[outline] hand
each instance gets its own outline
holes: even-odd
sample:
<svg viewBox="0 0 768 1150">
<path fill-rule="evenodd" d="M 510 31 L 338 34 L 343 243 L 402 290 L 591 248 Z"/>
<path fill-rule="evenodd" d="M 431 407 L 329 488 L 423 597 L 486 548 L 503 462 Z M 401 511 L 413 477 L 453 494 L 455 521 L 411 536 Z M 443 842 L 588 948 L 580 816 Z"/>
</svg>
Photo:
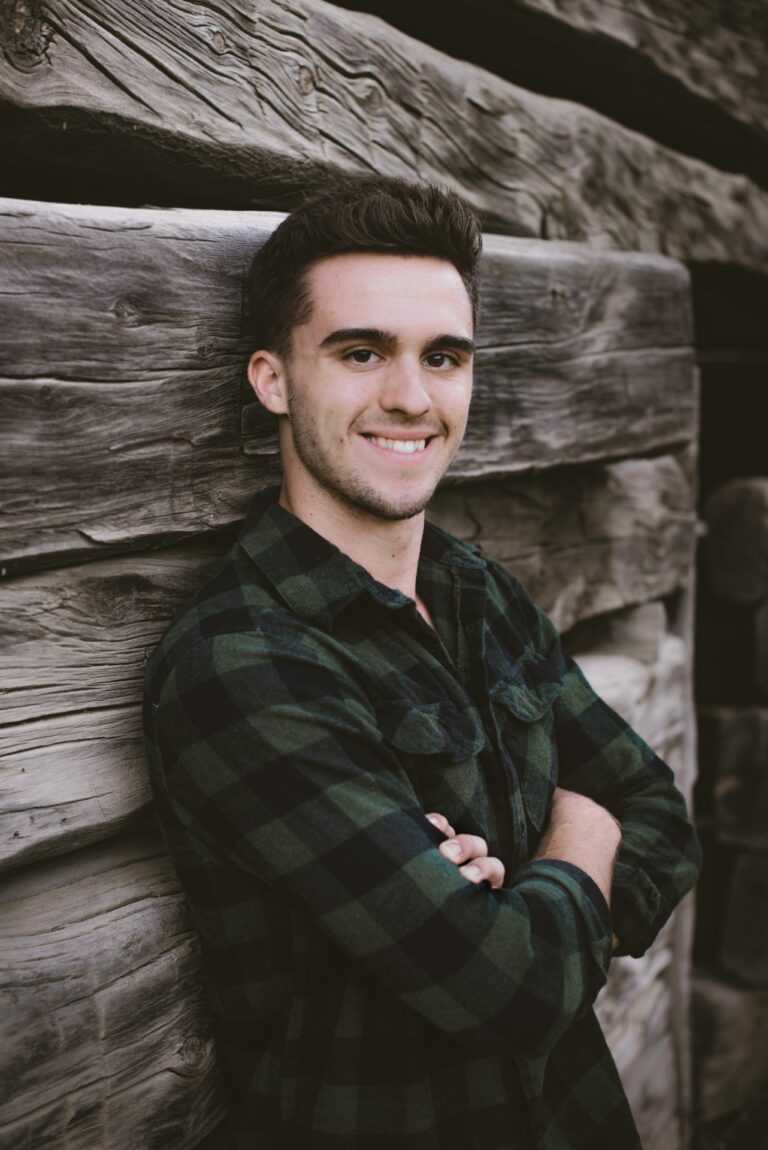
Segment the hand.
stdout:
<svg viewBox="0 0 768 1150">
<path fill-rule="evenodd" d="M 460 873 L 471 882 L 478 883 L 488 881 L 495 890 L 502 887 L 506 869 L 500 859 L 488 855 L 487 842 L 479 836 L 468 834 L 457 834 L 445 817 L 437 813 L 430 813 L 425 817 L 448 838 L 438 848 L 445 857 L 459 867 Z"/>
</svg>

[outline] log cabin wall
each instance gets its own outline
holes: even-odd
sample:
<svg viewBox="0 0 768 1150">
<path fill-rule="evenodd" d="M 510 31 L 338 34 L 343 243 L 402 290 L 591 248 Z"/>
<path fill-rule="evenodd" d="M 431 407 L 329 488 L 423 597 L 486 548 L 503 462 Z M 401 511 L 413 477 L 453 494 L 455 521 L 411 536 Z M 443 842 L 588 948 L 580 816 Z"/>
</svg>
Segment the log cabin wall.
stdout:
<svg viewBox="0 0 768 1150">
<path fill-rule="evenodd" d="M 4 504 L 2 526 L 4 708 L 0 803 L 0 943 L 5 1040 L 0 1048 L 0 1148 L 111 1150 L 214 1145 L 223 1111 L 191 931 L 150 808 L 137 718 L 142 664 L 170 618 L 232 538 L 252 491 L 278 476 L 273 429 L 243 393 L 243 367 L 248 350 L 241 281 L 252 250 L 306 189 L 372 170 L 445 182 L 462 192 L 481 214 L 487 235 L 474 427 L 432 509 L 434 518 L 510 566 L 569 636 L 572 649 L 601 692 L 668 758 L 687 792 L 695 774 L 691 677 L 692 577 L 696 516 L 697 403 L 689 284 L 715 315 L 743 284 L 762 286 L 768 265 L 768 157 L 757 4 L 742 3 L 723 26 L 715 4 L 648 0 L 630 14 L 598 0 L 454 0 L 357 4 L 355 13 L 321 0 L 229 0 L 225 3 L 6 0 L 0 8 L 0 137 L 4 145 L 0 239 L 4 324 L 2 359 Z M 598 1007 L 649 1150 L 675 1150 L 688 1144 L 691 1098 L 688 1026 L 690 903 L 681 908 L 644 960 L 617 960 Z"/>
<path fill-rule="evenodd" d="M 735 270 L 730 274 L 733 303 L 717 295 L 705 277 L 700 278 L 697 299 L 702 387 L 700 487 L 706 531 L 700 556 L 696 657 L 696 691 L 699 703 L 700 776 L 696 787 L 696 804 L 706 863 L 698 891 L 693 994 L 702 1148 L 759 1145 L 765 1126 L 768 1097 L 768 921 L 765 913 L 768 890 L 768 819 L 768 474 L 768 418 L 765 405 L 768 286 L 755 276 L 740 291 Z"/>
</svg>

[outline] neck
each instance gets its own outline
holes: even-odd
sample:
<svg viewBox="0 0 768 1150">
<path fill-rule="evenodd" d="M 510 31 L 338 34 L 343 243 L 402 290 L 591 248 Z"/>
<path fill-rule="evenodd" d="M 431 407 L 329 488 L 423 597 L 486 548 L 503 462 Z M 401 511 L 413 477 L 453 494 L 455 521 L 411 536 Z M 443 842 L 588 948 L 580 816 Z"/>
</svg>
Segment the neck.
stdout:
<svg viewBox="0 0 768 1150">
<path fill-rule="evenodd" d="M 384 585 L 400 591 L 416 601 L 424 614 L 416 594 L 416 578 L 424 527 L 424 512 L 404 520 L 388 520 L 340 502 L 337 498 L 322 490 L 315 490 L 310 497 L 300 498 L 284 480 L 279 501 L 281 505 L 342 551 L 347 556 L 367 570 L 372 577 Z"/>
</svg>

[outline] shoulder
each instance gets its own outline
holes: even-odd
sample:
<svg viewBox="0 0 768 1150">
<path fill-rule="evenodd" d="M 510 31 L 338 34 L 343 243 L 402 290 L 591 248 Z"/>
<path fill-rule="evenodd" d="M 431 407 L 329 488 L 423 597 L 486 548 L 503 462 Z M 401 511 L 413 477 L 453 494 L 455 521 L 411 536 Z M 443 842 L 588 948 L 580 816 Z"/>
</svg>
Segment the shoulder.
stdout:
<svg viewBox="0 0 768 1150">
<path fill-rule="evenodd" d="M 170 681 L 201 684 L 246 673 L 252 690 L 259 676 L 264 682 L 264 689 L 269 691 L 272 680 L 286 674 L 289 667 L 330 666 L 334 661 L 333 645 L 322 631 L 310 625 L 279 601 L 266 581 L 236 545 L 193 598 L 171 623 L 149 659 L 145 676 L 145 692 L 150 700 L 159 700 Z"/>
</svg>

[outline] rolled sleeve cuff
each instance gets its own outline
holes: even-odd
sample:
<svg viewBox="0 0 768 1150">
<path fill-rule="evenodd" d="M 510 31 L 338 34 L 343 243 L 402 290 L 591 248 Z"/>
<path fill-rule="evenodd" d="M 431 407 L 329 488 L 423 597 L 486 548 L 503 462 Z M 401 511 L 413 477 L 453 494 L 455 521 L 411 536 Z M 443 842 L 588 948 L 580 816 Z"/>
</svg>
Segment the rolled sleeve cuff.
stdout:
<svg viewBox="0 0 768 1150">
<path fill-rule="evenodd" d="M 597 982 L 595 994 L 606 981 L 613 952 L 613 922 L 610 908 L 600 889 L 592 878 L 578 866 L 563 860 L 542 859 L 528 861 L 515 874 L 515 885 L 522 881 L 555 884 L 569 895 L 579 925 L 581 938 L 596 969 Z"/>
</svg>

